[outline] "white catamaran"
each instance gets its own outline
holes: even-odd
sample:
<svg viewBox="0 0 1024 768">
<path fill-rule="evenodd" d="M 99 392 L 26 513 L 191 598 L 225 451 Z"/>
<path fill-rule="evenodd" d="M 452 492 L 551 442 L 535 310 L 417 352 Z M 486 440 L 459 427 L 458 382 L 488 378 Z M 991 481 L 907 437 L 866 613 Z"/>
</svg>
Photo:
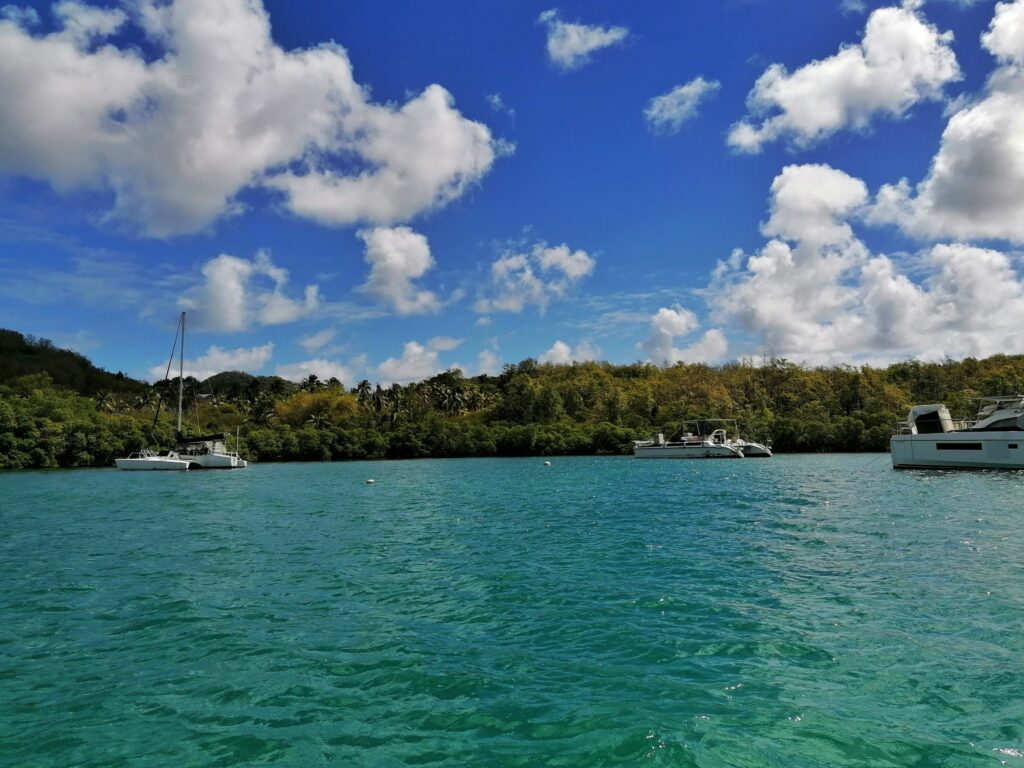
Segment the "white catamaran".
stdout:
<svg viewBox="0 0 1024 768">
<path fill-rule="evenodd" d="M 185 312 L 181 312 L 167 371 L 168 375 L 180 336 L 178 404 L 177 413 L 177 448 L 162 454 L 146 450 L 133 453 L 128 457 L 115 459 L 115 464 L 119 469 L 132 470 L 230 469 L 247 467 L 247 462 L 235 451 L 228 451 L 225 444 L 226 435 L 222 433 L 189 437 L 184 436 L 182 429 L 184 382 L 183 370 L 185 338 Z M 154 420 L 154 427 L 159 416 L 159 406 Z"/>
<path fill-rule="evenodd" d="M 702 434 L 702 429 L 712 422 L 720 422 L 730 426 L 736 433 L 736 421 L 731 419 L 706 419 L 702 420 L 683 422 L 683 429 L 692 424 L 692 431 L 686 431 L 676 440 L 665 440 L 664 435 L 660 433 L 652 440 L 634 441 L 634 456 L 638 458 L 738 458 L 771 457 L 772 453 L 769 446 L 744 440 L 738 436 L 730 438 L 726 428 L 716 428 L 707 435 Z"/>
</svg>

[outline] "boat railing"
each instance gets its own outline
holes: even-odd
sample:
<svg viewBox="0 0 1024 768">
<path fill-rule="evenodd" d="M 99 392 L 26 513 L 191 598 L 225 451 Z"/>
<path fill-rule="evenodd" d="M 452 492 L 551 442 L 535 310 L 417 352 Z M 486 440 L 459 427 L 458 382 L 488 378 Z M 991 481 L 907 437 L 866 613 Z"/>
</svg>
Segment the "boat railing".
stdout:
<svg viewBox="0 0 1024 768">
<path fill-rule="evenodd" d="M 969 420 L 952 420 L 952 432 L 967 431 L 980 422 Z M 904 435 L 915 434 L 914 430 L 915 425 L 906 421 L 900 421 L 895 426 L 894 434 L 899 435 Z"/>
</svg>

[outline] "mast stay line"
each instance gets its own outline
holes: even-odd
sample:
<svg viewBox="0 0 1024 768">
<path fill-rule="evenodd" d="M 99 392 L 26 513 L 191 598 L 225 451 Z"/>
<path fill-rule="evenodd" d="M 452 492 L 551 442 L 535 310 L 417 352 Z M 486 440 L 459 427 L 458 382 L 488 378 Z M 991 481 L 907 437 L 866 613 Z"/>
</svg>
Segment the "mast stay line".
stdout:
<svg viewBox="0 0 1024 768">
<path fill-rule="evenodd" d="M 183 370 L 183 355 L 184 345 L 183 330 L 185 312 L 183 311 L 180 316 L 174 339 L 165 372 L 164 382 L 168 380 L 170 371 L 175 353 L 178 349 L 178 345 L 179 333 L 182 338 L 181 352 L 182 352 L 181 370 Z M 155 430 L 158 422 L 162 404 L 163 395 L 162 392 L 158 399 L 156 411 L 152 425 L 151 430 Z M 183 379 L 180 375 L 179 380 L 179 401 L 178 430 L 180 433 L 181 425 L 181 415 L 182 387 Z"/>
</svg>

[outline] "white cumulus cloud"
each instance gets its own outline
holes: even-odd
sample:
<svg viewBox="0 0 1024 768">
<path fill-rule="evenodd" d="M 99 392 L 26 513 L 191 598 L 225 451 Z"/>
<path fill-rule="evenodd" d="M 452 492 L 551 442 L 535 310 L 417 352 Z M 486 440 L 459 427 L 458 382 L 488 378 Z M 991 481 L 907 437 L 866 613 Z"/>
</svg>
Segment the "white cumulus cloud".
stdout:
<svg viewBox="0 0 1024 768">
<path fill-rule="evenodd" d="M 402 226 L 393 228 L 380 227 L 368 230 L 362 230 L 357 233 L 366 245 L 365 259 L 372 267 L 366 283 L 360 286 L 359 290 L 390 306 L 400 315 L 420 314 L 437 311 L 442 304 L 433 292 L 417 288 L 412 281 L 423 276 L 434 264 L 427 238 L 407 227 Z"/>
<path fill-rule="evenodd" d="M 540 363 L 564 364 L 596 360 L 600 358 L 602 352 L 600 348 L 586 340 L 581 341 L 575 348 L 563 341 L 557 339 L 552 347 L 538 357 Z"/>
<path fill-rule="evenodd" d="M 489 294 L 477 300 L 473 309 L 479 313 L 505 311 L 519 313 L 528 305 L 536 305 L 542 312 L 552 300 L 563 297 L 573 285 L 592 273 L 596 265 L 595 259 L 583 250 L 573 250 L 566 244 L 550 247 L 545 243 L 537 243 L 526 252 L 505 254 L 496 260 L 491 267 Z"/>
<path fill-rule="evenodd" d="M 1009 65 L 1024 65 L 1024 4 L 1019 0 L 1013 2 L 1001 2 L 996 4 L 994 17 L 987 32 L 982 37 L 982 44 L 1000 61 Z"/>
<path fill-rule="evenodd" d="M 271 341 L 264 345 L 250 348 L 242 348 L 226 349 L 216 345 L 210 346 L 204 354 L 196 358 L 184 360 L 184 376 L 204 380 L 218 373 L 229 371 L 242 371 L 253 373 L 260 371 L 269 361 L 272 355 L 274 346 Z M 149 375 L 152 380 L 163 380 L 168 364 L 163 363 L 149 368 Z M 170 375 L 177 376 L 177 366 L 172 364 Z"/>
<path fill-rule="evenodd" d="M 463 341 L 444 337 L 435 337 L 424 344 L 414 341 L 404 343 L 402 357 L 385 359 L 377 368 L 377 375 L 383 383 L 406 383 L 423 380 L 448 369 L 440 363 L 439 356 L 441 352 L 450 351 L 460 345 Z"/>
<path fill-rule="evenodd" d="M 306 379 L 312 374 L 325 381 L 334 377 L 344 384 L 351 384 L 355 378 L 353 372 L 342 364 L 327 359 L 318 358 L 294 363 L 278 365 L 275 370 L 275 375 L 291 381 L 298 382 Z"/>
<path fill-rule="evenodd" d="M 360 221 L 383 224 L 407 220 L 420 213 L 444 206 L 461 195 L 488 172 L 497 156 L 512 152 L 512 145 L 494 140 L 487 126 L 466 119 L 455 109 L 452 95 L 439 85 L 431 85 L 420 95 L 399 108 L 363 105 L 361 120 L 351 122 L 351 134 L 341 137 L 333 149 L 354 152 L 373 169 L 353 176 L 314 163 L 300 173 L 284 172 L 267 179 L 266 185 L 286 193 L 289 207 L 296 213 L 329 225 L 345 225 Z"/>
<path fill-rule="evenodd" d="M 990 78 L 984 97 L 956 112 L 950 117 L 927 177 L 913 189 L 908 180 L 882 186 L 871 221 L 895 223 L 910 235 L 930 239 L 948 237 L 963 239 L 985 238 L 1024 243 L 1024 70 L 1024 0 L 1011 3 L 998 3 L 989 30 L 981 39 L 1000 64 Z"/>
<path fill-rule="evenodd" d="M 1008 253 L 961 243 L 940 244 L 899 260 L 883 254 L 874 254 L 856 235 L 848 220 L 859 215 L 867 193 L 862 181 L 825 166 L 789 166 L 774 182 L 765 234 L 773 238 L 757 252 L 748 256 L 738 251 L 717 267 L 706 295 L 709 304 L 740 333 L 756 340 L 751 352 L 767 353 L 813 364 L 851 362 L 885 363 L 908 357 L 935 359 L 1023 352 L 1019 330 L 1024 320 L 1024 282 Z"/>
<path fill-rule="evenodd" d="M 292 298 L 285 294 L 288 278 L 288 270 L 275 266 L 268 252 L 260 251 L 252 261 L 223 253 L 206 263 L 202 269 L 205 282 L 188 290 L 178 304 L 189 313 L 193 324 L 206 330 L 243 331 L 254 325 L 272 325 L 292 322 L 308 315 L 318 309 L 320 301 L 318 285 L 306 286 L 302 299 Z"/>
<path fill-rule="evenodd" d="M 496 351 L 486 349 L 477 354 L 477 375 L 483 374 L 491 376 L 495 376 L 500 372 L 502 364 L 502 359 Z"/>
<path fill-rule="evenodd" d="M 688 336 L 700 327 L 697 315 L 690 310 L 680 307 L 667 308 L 662 307 L 650 319 L 651 329 L 650 336 L 638 345 L 639 349 L 647 354 L 647 359 L 658 364 L 683 362 L 704 363 L 720 362 L 725 356 L 729 347 L 725 334 L 719 329 L 710 329 L 689 345 L 682 347 L 675 346 L 677 339 Z"/>
<path fill-rule="evenodd" d="M 549 60 L 558 67 L 566 71 L 578 68 L 589 62 L 594 52 L 623 42 L 629 36 L 629 30 L 621 26 L 604 27 L 562 21 L 556 8 L 542 12 L 537 20 L 547 28 L 547 52 Z"/>
<path fill-rule="evenodd" d="M 655 97 L 650 100 L 644 112 L 644 116 L 648 126 L 654 133 L 677 133 L 685 122 L 695 117 L 702 101 L 720 89 L 720 82 L 707 80 L 702 77 L 697 77 L 689 82 L 678 86 L 666 93 Z"/>
<path fill-rule="evenodd" d="M 805 164 L 788 166 L 774 179 L 771 188 L 770 217 L 762 227 L 763 234 L 790 240 L 798 240 L 815 247 L 843 242 L 852 237 L 852 230 L 846 219 L 868 200 L 868 190 L 863 182 L 826 165 Z"/>
<path fill-rule="evenodd" d="M 66 1 L 53 6 L 61 28 L 48 34 L 32 34 L 29 13 L 4 12 L 0 30 L 0 173 L 44 179 L 61 192 L 84 188 L 110 191 L 114 200 L 111 215 L 148 235 L 161 237 L 201 230 L 219 218 L 241 211 L 238 195 L 245 188 L 263 186 L 279 191 L 292 212 L 330 224 L 397 222 L 448 203 L 485 175 L 506 145 L 494 139 L 486 126 L 462 117 L 445 88 L 434 84 L 402 105 L 374 104 L 355 79 L 346 51 L 334 42 L 288 52 L 273 42 L 269 17 L 259 0 L 136 0 L 131 18 L 155 49 L 147 57 L 134 45 L 115 46 L 108 41 L 130 23 L 125 11 Z"/>
<path fill-rule="evenodd" d="M 728 136 L 728 143 L 737 151 L 757 153 L 766 143 L 785 138 L 798 147 L 806 147 L 847 127 L 866 130 L 877 115 L 900 118 L 921 101 L 942 99 L 943 86 L 960 78 L 960 70 L 951 47 L 952 33 L 940 31 L 926 20 L 918 9 L 919 2 L 908 0 L 902 6 L 877 9 L 869 16 L 863 39 L 860 44 L 844 46 L 833 56 L 807 64 L 791 73 L 781 64 L 773 64 L 760 76 L 747 99 L 751 116 L 734 125 Z"/>
</svg>

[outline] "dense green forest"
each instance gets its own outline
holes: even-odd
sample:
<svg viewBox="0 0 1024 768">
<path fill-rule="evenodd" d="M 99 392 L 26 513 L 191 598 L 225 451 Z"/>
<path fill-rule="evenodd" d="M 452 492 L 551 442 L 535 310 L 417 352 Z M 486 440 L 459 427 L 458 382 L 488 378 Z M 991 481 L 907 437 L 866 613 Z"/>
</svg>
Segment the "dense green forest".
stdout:
<svg viewBox="0 0 1024 768">
<path fill-rule="evenodd" d="M 454 369 L 417 383 L 382 388 L 364 380 L 351 387 L 311 376 L 301 384 L 236 372 L 219 374 L 204 382 L 185 378 L 186 430 L 241 432 L 243 456 L 262 461 L 626 453 L 632 441 L 661 431 L 671 436 L 685 419 L 733 418 L 746 439 L 772 442 L 777 452 L 885 451 L 894 426 L 914 403 L 945 402 L 956 415 L 973 415 L 972 396 L 1024 392 L 1024 356 L 997 356 L 981 360 L 895 363 L 885 368 L 844 366 L 809 368 L 780 359 L 736 362 L 720 366 L 583 363 L 568 365 L 539 364 L 531 359 L 506 367 L 500 375 L 467 378 Z M 0 468 L 110 466 L 114 458 L 142 447 L 165 448 L 173 443 L 177 380 L 150 385 L 97 369 L 82 356 L 56 348 L 48 341 L 0 330 Z"/>
</svg>

